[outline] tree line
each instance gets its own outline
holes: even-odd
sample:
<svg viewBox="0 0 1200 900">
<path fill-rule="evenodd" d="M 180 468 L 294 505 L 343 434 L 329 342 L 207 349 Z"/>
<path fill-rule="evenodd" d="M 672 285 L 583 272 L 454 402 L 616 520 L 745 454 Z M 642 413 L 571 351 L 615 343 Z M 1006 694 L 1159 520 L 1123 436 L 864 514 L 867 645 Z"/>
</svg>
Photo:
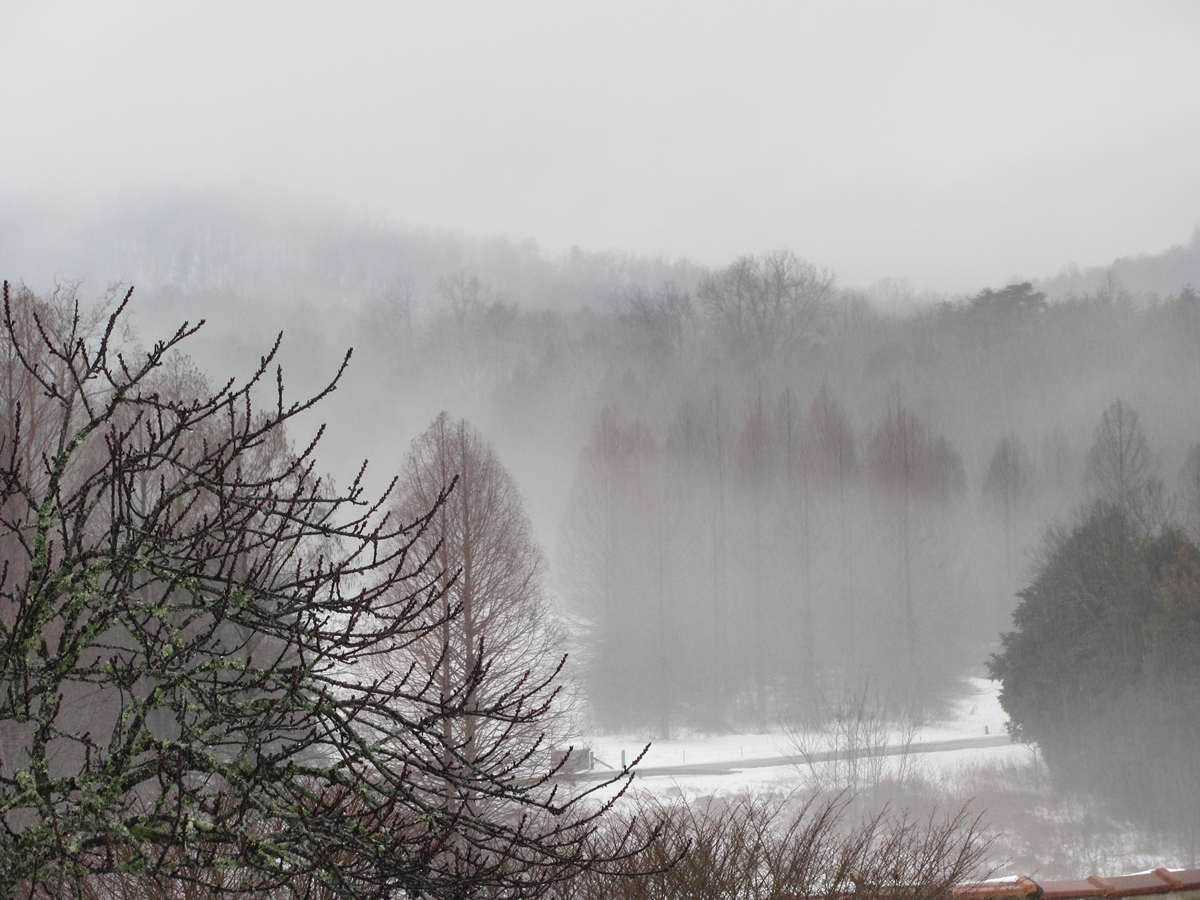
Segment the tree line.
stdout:
<svg viewBox="0 0 1200 900">
<path fill-rule="evenodd" d="M 610 406 L 601 411 L 581 459 L 562 538 L 563 578 L 580 627 L 588 696 L 601 723 L 611 726 L 641 723 L 669 735 L 672 723 L 722 727 L 745 723 L 770 724 L 820 697 L 867 679 L 884 679 L 899 691 L 935 690 L 939 681 L 963 663 L 965 642 L 981 638 L 962 595 L 965 575 L 958 537 L 965 519 L 965 478 L 961 459 L 951 444 L 916 413 L 898 390 L 889 400 L 881 420 L 868 434 L 858 435 L 827 384 L 803 409 L 790 389 L 770 398 L 755 393 L 746 405 L 734 405 L 720 392 L 682 403 L 666 427 L 656 430 Z"/>
<path fill-rule="evenodd" d="M 570 755 L 551 752 L 570 731 L 571 708 L 562 704 L 562 633 L 545 598 L 545 567 L 514 484 L 487 441 L 465 421 L 440 414 L 413 444 L 390 491 L 371 497 L 357 478 L 340 490 L 318 472 L 316 439 L 295 447 L 286 427 L 337 390 L 341 370 L 316 397 L 290 401 L 272 348 L 244 383 L 233 378 L 215 389 L 181 350 L 200 326 L 186 326 L 146 349 L 128 326 L 129 295 L 88 311 L 68 291 L 45 300 L 5 284 L 0 371 L 0 894 L 17 897 L 494 898 L 680 895 L 720 890 L 732 897 L 783 897 L 819 884 L 859 900 L 896 896 L 898 882 L 911 900 L 941 900 L 984 865 L 987 849 L 978 820 L 961 812 L 923 822 L 885 814 L 853 822 L 843 800 L 619 804 L 630 770 L 593 790 L 562 779 Z"/>
<path fill-rule="evenodd" d="M 591 864 L 598 877 L 627 863 L 592 853 L 612 820 L 553 791 L 547 754 L 559 731 L 562 631 L 547 606 L 545 564 L 498 453 L 463 418 L 437 415 L 397 467 L 396 489 L 372 504 L 360 479 L 341 492 L 319 476 L 311 446 L 292 447 L 287 433 L 315 403 L 258 405 L 274 354 L 244 384 L 215 389 L 177 349 L 194 331 L 140 349 L 120 303 L 115 316 L 88 316 L 67 293 L 45 300 L 17 291 L 5 324 L 5 664 L 4 779 L 12 864 L 35 865 L 33 885 L 107 873 L 209 884 L 218 869 L 246 889 L 422 894 L 536 895 Z M 832 291 L 827 276 L 786 254 L 740 262 L 694 291 L 668 287 L 626 295 L 611 315 L 571 320 L 467 301 L 435 331 L 413 332 L 392 373 L 406 373 L 441 347 L 460 347 L 461 381 L 496 421 L 543 422 L 537 438 L 554 446 L 598 408 L 572 488 L 557 572 L 571 589 L 567 622 L 592 703 L 606 724 L 759 723 L 863 676 L 917 692 L 965 665 L 946 649 L 979 649 L 980 607 L 1004 617 L 1003 596 L 981 574 L 1020 580 L 1021 556 L 1045 513 L 1121 484 L 1142 528 L 1195 515 L 1200 450 L 1178 450 L 1186 421 L 1164 435 L 1187 464 L 1173 492 L 1128 403 L 1109 410 L 1086 455 L 1076 428 L 1021 415 L 1024 391 L 1075 391 L 1061 369 L 1171 362 L 1199 323 L 1187 296 L 1139 309 L 1116 297 L 1047 305 L 1021 285 L 895 323 Z M 1194 359 L 1158 386 L 1156 424 L 1194 374 Z M 755 322 L 777 315 L 793 324 L 767 347 Z M 496 606 L 529 612 L 489 635 Z M 511 560 L 511 570 L 485 575 L 470 561 L 489 557 Z M 314 734 L 300 725 L 316 708 L 330 730 Z M 477 523 L 509 523 L 496 545 Z M 269 783 L 263 803 L 228 805 Z M 565 464 L 560 449 L 537 458 L 549 468 Z M 1131 456 L 1096 450 L 1127 442 Z M 119 738 L 136 750 L 112 759 Z M 235 711 L 234 731 L 214 711 Z"/>
<path fill-rule="evenodd" d="M 1067 790 L 1096 792 L 1137 820 L 1177 838 L 1180 848 L 1194 861 L 1200 834 L 1200 795 L 1197 791 L 1200 697 L 1200 526 L 1200 444 L 1192 445 L 1174 491 L 1166 489 L 1156 472 L 1155 456 L 1135 410 L 1119 399 L 1109 406 L 1095 430 L 1085 472 L 1086 498 L 1072 519 L 1045 532 L 1036 569 L 1013 615 L 1013 625 L 988 667 L 1002 685 L 1001 701 L 1017 738 L 1036 743 L 1058 785 Z"/>
</svg>

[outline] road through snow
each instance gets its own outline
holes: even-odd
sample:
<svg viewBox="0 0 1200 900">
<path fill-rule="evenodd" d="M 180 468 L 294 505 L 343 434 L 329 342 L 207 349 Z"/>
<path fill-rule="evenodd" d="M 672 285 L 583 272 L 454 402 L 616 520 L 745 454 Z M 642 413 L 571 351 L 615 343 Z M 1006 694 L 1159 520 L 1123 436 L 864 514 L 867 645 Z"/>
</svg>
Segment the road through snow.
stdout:
<svg viewBox="0 0 1200 900">
<path fill-rule="evenodd" d="M 899 756 L 1000 747 L 1012 743 L 1008 734 L 1001 734 L 936 741 L 916 742 L 906 745 L 891 745 L 876 751 L 865 750 L 848 754 L 843 750 L 820 751 L 804 755 L 786 755 L 770 757 L 660 766 L 637 765 L 631 770 L 640 778 L 663 776 L 672 777 L 702 775 L 734 775 L 745 769 L 808 765 L 837 759 Z M 604 780 L 611 778 L 616 769 L 602 767 L 573 776 L 578 780 Z"/>
</svg>

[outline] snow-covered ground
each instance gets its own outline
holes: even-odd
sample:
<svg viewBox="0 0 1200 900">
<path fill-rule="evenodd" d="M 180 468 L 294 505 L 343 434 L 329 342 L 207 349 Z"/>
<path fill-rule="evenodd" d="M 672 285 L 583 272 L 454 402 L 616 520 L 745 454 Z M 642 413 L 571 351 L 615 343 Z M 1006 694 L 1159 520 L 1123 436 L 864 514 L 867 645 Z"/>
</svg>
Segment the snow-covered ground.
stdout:
<svg viewBox="0 0 1200 900">
<path fill-rule="evenodd" d="M 1172 836 L 1148 833 L 1110 813 L 1098 800 L 1056 792 L 1043 766 L 1038 763 L 1030 746 L 1008 742 L 998 683 L 972 678 L 942 718 L 906 732 L 895 727 L 868 737 L 872 752 L 853 761 L 843 739 L 835 738 L 830 731 L 789 735 L 782 726 L 777 732 L 711 735 L 685 734 L 671 740 L 653 740 L 628 797 L 650 796 L 695 798 L 765 792 L 810 797 L 816 789 L 862 798 L 871 811 L 880 803 L 925 814 L 967 806 L 983 816 L 987 833 L 996 839 L 988 855 L 998 874 L 1036 875 L 1045 878 L 1078 878 L 1093 872 L 1113 874 L 1166 864 L 1179 865 L 1193 859 Z M 602 776 L 605 766 L 620 766 L 622 750 L 630 763 L 648 741 L 644 736 L 586 736 L 578 745 L 591 747 L 598 761 L 592 777 Z M 616 785 L 598 792 L 597 799 L 611 795 Z M 838 760 L 815 760 L 837 750 Z M 945 742 L 952 742 L 957 749 L 945 749 Z"/>
<path fill-rule="evenodd" d="M 589 736 L 580 743 L 592 747 L 597 769 L 620 767 L 623 758 L 630 763 L 649 741 L 651 747 L 637 768 L 648 770 L 673 770 L 663 774 L 647 773 L 638 779 L 639 788 L 705 794 L 761 789 L 790 790 L 810 784 L 815 778 L 828 780 L 838 762 L 803 762 L 804 753 L 819 754 L 848 749 L 835 736 L 827 732 L 796 734 L 782 728 L 773 732 L 711 735 L 683 734 L 670 740 L 649 740 L 635 736 Z M 876 746 L 888 745 L 892 754 L 876 760 L 876 774 L 898 774 L 901 770 L 939 779 L 951 776 L 964 766 L 982 762 L 1029 759 L 1029 747 L 1003 742 L 1007 717 L 998 702 L 999 683 L 974 677 L 943 719 L 924 724 L 906 733 L 896 728 L 876 737 Z M 924 745 L 977 738 L 987 745 L 922 753 Z M 782 765 L 762 765 L 787 756 L 794 760 Z M 906 743 L 910 752 L 896 752 Z"/>
</svg>

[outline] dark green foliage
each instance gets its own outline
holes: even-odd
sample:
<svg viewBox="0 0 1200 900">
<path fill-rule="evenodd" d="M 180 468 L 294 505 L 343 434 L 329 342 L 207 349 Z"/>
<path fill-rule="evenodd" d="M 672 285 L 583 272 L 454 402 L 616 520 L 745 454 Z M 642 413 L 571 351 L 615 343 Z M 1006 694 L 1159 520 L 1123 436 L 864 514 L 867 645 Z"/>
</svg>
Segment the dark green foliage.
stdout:
<svg viewBox="0 0 1200 900">
<path fill-rule="evenodd" d="M 1094 790 L 1117 801 L 1124 809 L 1154 824 L 1185 829 L 1193 842 L 1200 791 L 1200 641 L 1200 550 L 1179 531 L 1169 528 L 1147 534 L 1133 515 L 1113 506 L 1095 506 L 1073 529 L 1049 532 L 1046 556 L 1014 614 L 1015 630 L 1003 636 L 1003 651 L 990 661 L 991 675 L 1003 682 L 1001 701 L 1019 737 L 1038 743 L 1057 783 L 1066 788 Z"/>
<path fill-rule="evenodd" d="M 1031 282 L 1009 285 L 999 290 L 986 289 L 971 300 L 970 307 L 974 310 L 1001 315 L 1019 314 L 1029 312 L 1040 312 L 1047 306 L 1045 293 L 1033 291 Z"/>
</svg>

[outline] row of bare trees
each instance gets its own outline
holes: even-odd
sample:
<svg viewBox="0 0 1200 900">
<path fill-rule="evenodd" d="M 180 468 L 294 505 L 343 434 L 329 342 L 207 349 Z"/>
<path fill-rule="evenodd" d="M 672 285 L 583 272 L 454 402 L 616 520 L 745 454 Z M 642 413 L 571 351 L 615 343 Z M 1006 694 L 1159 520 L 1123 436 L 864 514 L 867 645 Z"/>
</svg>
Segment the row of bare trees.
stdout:
<svg viewBox="0 0 1200 900">
<path fill-rule="evenodd" d="M 790 807 L 777 799 L 622 805 L 621 774 L 602 797 L 558 781 L 548 750 L 568 729 L 561 687 L 563 633 L 545 597 L 545 567 L 515 484 L 486 440 L 464 420 L 441 414 L 414 442 L 391 492 L 369 500 L 357 480 L 340 492 L 317 474 L 314 447 L 293 448 L 285 427 L 337 387 L 337 378 L 316 399 L 286 402 L 279 370 L 266 404 L 259 404 L 275 351 L 264 357 L 249 381 L 214 388 L 178 349 L 196 330 L 187 326 L 146 350 L 126 327 L 129 295 L 89 315 L 68 291 L 46 301 L 5 287 L 0 353 L 0 551 L 0 894 L 28 898 L 292 898 L 694 896 L 778 897 L 819 888 L 869 900 L 885 894 L 940 900 L 985 860 L 977 822 L 959 814 L 943 821 L 852 817 L 842 799 Z"/>
<path fill-rule="evenodd" d="M 607 405 L 598 416 L 580 461 L 562 536 L 563 584 L 572 609 L 591 706 L 603 725 L 652 725 L 665 736 L 676 722 L 720 727 L 740 721 L 772 722 L 873 682 L 883 684 L 908 709 L 933 700 L 949 676 L 983 656 L 1011 610 L 1047 507 L 1039 498 L 1063 479 L 1049 450 L 1039 463 L 1012 431 L 996 443 L 977 499 L 970 499 L 963 464 L 954 447 L 894 389 L 876 423 L 860 434 L 826 383 L 803 410 L 790 388 L 771 397 L 759 389 L 737 408 L 720 392 L 680 403 L 669 423 L 656 429 Z M 1075 485 L 1076 502 L 1108 501 L 1151 525 L 1172 519 L 1194 528 L 1200 506 L 1200 451 L 1192 449 L 1173 494 L 1158 476 L 1158 463 L 1132 406 L 1117 400 L 1103 413 Z"/>
<path fill-rule="evenodd" d="M 602 723 L 655 722 L 666 733 L 675 720 L 719 725 L 742 718 L 767 722 L 833 686 L 867 676 L 886 677 L 915 691 L 955 654 L 962 562 L 955 549 L 967 486 L 959 454 L 895 392 L 876 427 L 860 437 L 826 385 L 803 410 L 790 389 L 770 398 L 759 392 L 738 410 L 718 391 L 699 402 L 683 402 L 668 426 L 657 434 L 640 421 L 625 421 L 612 405 L 602 411 L 582 455 L 563 536 L 564 581 L 583 633 L 589 696 Z"/>
</svg>

